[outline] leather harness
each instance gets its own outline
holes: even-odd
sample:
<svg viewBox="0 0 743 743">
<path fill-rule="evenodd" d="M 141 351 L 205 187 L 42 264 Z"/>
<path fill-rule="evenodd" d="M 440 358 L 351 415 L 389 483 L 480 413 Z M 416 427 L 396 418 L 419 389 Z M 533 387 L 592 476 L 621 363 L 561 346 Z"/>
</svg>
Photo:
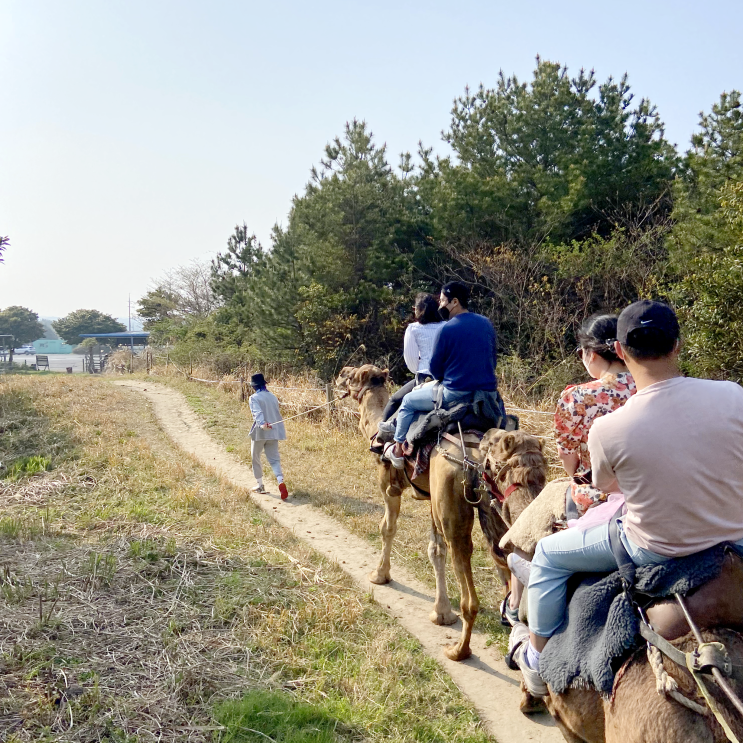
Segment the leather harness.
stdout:
<svg viewBox="0 0 743 743">
<path fill-rule="evenodd" d="M 478 473 L 483 479 L 490 494 L 497 500 L 500 505 L 503 505 L 513 492 L 524 485 L 517 482 L 510 485 L 502 492 L 498 486 L 497 481 L 508 467 L 508 461 L 502 463 L 502 464 L 498 473 L 494 477 L 483 465 L 477 465 Z M 450 434 L 445 432 L 440 436 L 460 447 L 463 443 Z M 479 444 L 465 442 L 464 445 L 469 448 L 479 448 Z"/>
</svg>

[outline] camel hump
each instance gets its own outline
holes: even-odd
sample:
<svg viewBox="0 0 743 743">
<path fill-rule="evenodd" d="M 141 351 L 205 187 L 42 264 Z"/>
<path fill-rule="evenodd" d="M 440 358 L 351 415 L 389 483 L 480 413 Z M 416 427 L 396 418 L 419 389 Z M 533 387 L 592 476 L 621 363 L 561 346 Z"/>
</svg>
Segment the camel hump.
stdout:
<svg viewBox="0 0 743 743">
<path fill-rule="evenodd" d="M 721 626 L 743 631 L 743 560 L 739 554 L 731 550 L 726 554 L 720 574 L 687 595 L 686 604 L 696 624 L 702 629 L 711 629 Z M 689 629 L 681 609 L 673 599 L 658 601 L 647 610 L 648 619 L 656 631 L 667 639 L 672 640 L 685 635 Z"/>
</svg>

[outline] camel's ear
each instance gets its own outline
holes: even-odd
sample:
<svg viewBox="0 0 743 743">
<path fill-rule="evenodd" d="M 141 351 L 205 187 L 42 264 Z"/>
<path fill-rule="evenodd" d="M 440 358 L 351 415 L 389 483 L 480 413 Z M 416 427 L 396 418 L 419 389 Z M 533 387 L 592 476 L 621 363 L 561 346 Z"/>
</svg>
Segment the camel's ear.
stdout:
<svg viewBox="0 0 743 743">
<path fill-rule="evenodd" d="M 498 460 L 505 460 L 509 458 L 517 445 L 517 437 L 511 432 L 506 432 L 500 439 L 498 443 Z"/>
<path fill-rule="evenodd" d="M 349 366 L 346 366 L 341 369 L 336 380 L 336 383 L 340 384 L 345 381 L 347 381 L 352 375 L 354 368 Z"/>
<path fill-rule="evenodd" d="M 387 369 L 382 370 L 383 378 L 384 376 L 384 381 L 387 382 L 389 378 L 389 369 L 385 368 Z"/>
<path fill-rule="evenodd" d="M 492 450 L 496 449 L 500 440 L 505 433 L 502 429 L 491 429 L 484 435 L 480 443 L 479 449 L 485 457 L 489 456 Z"/>
</svg>

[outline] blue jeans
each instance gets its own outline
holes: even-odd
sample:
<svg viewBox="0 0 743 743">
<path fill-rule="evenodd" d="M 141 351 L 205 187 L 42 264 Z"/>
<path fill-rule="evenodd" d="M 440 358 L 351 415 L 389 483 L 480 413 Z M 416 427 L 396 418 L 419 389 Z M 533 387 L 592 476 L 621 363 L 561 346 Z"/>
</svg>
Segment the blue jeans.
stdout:
<svg viewBox="0 0 743 743">
<path fill-rule="evenodd" d="M 540 637 L 551 637 L 562 624 L 566 609 L 566 586 L 571 575 L 580 572 L 608 572 L 616 570 L 617 566 L 609 541 L 609 523 L 584 530 L 572 528 L 554 534 L 539 541 L 532 564 L 528 588 L 529 629 Z M 620 538 L 636 566 L 664 563 L 672 558 L 638 547 L 628 538 L 620 521 L 619 526 Z"/>
<path fill-rule="evenodd" d="M 394 438 L 395 442 L 401 443 L 405 441 L 407 433 L 417 413 L 422 412 L 431 412 L 435 406 L 435 398 L 437 387 L 435 382 L 428 382 L 420 388 L 405 395 L 398 411 L 396 427 Z M 458 391 L 450 390 L 444 387 L 442 405 L 446 407 L 471 394 L 471 391 Z"/>
</svg>

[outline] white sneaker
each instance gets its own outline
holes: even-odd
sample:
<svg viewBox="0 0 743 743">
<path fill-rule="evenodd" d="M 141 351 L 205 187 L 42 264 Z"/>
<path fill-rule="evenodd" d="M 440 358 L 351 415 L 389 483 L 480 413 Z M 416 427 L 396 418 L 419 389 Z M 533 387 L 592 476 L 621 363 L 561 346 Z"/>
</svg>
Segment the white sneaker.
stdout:
<svg viewBox="0 0 743 743">
<path fill-rule="evenodd" d="M 404 457 L 399 457 L 394 454 L 393 450 L 395 446 L 395 442 L 393 441 L 385 445 L 384 452 L 384 457 L 397 469 L 404 469 L 405 465 L 405 461 Z"/>
<path fill-rule="evenodd" d="M 530 578 L 531 562 L 521 557 L 515 553 L 510 553 L 507 558 L 507 563 L 509 568 L 514 575 L 524 587 L 528 587 Z"/>
<path fill-rule="evenodd" d="M 251 492 L 254 492 L 260 494 L 265 494 L 268 492 L 262 484 L 257 484 L 257 485 L 252 488 L 251 487 Z"/>
<path fill-rule="evenodd" d="M 512 660 L 518 667 L 522 674 L 524 684 L 527 690 L 532 696 L 539 697 L 544 697 L 549 695 L 548 687 L 540 675 L 538 670 L 531 668 L 526 661 L 526 653 L 529 643 L 529 631 L 527 626 L 519 621 L 514 627 L 509 638 L 509 654 Z"/>
</svg>

